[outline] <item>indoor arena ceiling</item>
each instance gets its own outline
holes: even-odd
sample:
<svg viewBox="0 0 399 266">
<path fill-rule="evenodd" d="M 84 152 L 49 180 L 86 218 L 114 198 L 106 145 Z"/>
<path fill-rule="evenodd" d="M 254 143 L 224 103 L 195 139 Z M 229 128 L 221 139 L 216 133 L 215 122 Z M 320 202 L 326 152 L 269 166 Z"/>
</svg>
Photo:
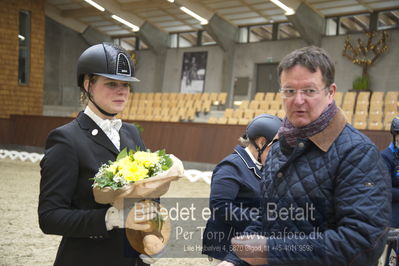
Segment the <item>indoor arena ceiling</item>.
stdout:
<svg viewBox="0 0 399 266">
<path fill-rule="evenodd" d="M 87 0 L 46 0 L 46 15 L 67 26 L 82 33 L 86 27 L 90 26 L 111 37 L 132 35 L 133 30 L 139 30 L 133 26 L 139 27 L 147 21 L 166 32 L 179 32 L 196 31 L 202 28 L 201 22 L 182 11 L 182 7 L 189 9 L 205 19 L 202 23 L 206 23 L 215 13 L 236 26 L 251 25 L 286 21 L 285 11 L 269 0 L 141 0 L 92 0 L 106 10 L 101 11 L 89 4 Z M 321 0 L 302 0 L 307 4 L 317 13 L 324 17 L 373 12 L 373 11 L 399 9 L 399 0 L 339 0 L 335 1 Z M 280 0 L 287 6 L 295 8 L 301 0 Z M 133 24 L 129 27 L 111 17 L 113 14 Z M 398 21 L 399 17 L 399 11 L 390 12 L 391 19 Z"/>
</svg>

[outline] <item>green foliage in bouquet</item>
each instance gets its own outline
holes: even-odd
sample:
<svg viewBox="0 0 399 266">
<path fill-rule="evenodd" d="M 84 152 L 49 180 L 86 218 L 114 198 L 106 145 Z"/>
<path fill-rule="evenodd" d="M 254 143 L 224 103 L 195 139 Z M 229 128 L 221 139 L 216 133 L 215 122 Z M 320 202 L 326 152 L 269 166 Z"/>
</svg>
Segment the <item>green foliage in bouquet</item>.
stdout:
<svg viewBox="0 0 399 266">
<path fill-rule="evenodd" d="M 173 162 L 169 155 L 163 149 L 152 153 L 150 150 L 144 151 L 139 151 L 127 150 L 125 147 L 118 155 L 114 162 L 110 161 L 100 167 L 98 172 L 93 179 L 94 180 L 93 187 L 105 188 L 108 187 L 114 190 L 124 187 L 125 185 L 133 183 L 140 180 L 155 176 L 168 169 L 172 166 Z"/>
</svg>

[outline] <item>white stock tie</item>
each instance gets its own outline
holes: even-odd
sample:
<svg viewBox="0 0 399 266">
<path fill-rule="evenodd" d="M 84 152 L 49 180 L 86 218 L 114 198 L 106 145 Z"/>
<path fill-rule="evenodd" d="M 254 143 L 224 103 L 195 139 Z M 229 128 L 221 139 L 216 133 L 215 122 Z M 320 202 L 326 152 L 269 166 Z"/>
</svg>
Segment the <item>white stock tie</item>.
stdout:
<svg viewBox="0 0 399 266">
<path fill-rule="evenodd" d="M 106 119 L 104 120 L 103 120 L 100 126 L 101 128 L 108 137 L 112 142 L 119 151 L 120 149 L 120 140 L 119 131 L 122 125 L 122 121 L 119 119 L 114 119 L 112 120 Z"/>
</svg>

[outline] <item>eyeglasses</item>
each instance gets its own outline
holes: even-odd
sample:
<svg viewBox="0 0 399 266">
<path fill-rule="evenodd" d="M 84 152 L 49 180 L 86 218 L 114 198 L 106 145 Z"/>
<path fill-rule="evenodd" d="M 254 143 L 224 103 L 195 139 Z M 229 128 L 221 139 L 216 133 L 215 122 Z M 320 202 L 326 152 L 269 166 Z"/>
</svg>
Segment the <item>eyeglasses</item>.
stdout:
<svg viewBox="0 0 399 266">
<path fill-rule="evenodd" d="M 323 89 L 319 90 L 314 88 L 298 89 L 285 88 L 281 88 L 280 91 L 282 94 L 284 98 L 290 98 L 296 95 L 298 92 L 309 98 L 311 98 L 315 96 L 320 93 Z M 324 88 L 327 89 L 329 88 Z"/>
</svg>

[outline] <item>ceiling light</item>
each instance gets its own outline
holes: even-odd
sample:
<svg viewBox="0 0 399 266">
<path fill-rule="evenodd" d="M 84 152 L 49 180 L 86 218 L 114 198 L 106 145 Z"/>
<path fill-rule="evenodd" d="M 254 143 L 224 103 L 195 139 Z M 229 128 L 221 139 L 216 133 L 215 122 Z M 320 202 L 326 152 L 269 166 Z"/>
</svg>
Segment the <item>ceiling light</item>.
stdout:
<svg viewBox="0 0 399 266">
<path fill-rule="evenodd" d="M 100 5 L 91 0 L 85 0 L 85 2 L 86 2 L 99 10 L 103 12 L 105 11 L 105 8 L 104 8 Z"/>
<path fill-rule="evenodd" d="M 286 16 L 295 14 L 295 11 L 291 8 L 287 6 L 278 0 L 269 0 L 273 3 L 282 9 L 286 12 L 285 14 Z"/>
<path fill-rule="evenodd" d="M 173 3 L 174 3 L 174 0 L 167 0 L 168 2 Z"/>
<path fill-rule="evenodd" d="M 115 15 L 112 15 L 111 17 L 116 20 L 122 23 L 131 28 L 132 28 L 133 31 L 139 31 L 140 28 L 137 26 L 119 17 Z"/>
<path fill-rule="evenodd" d="M 200 21 L 202 25 L 204 25 L 208 24 L 208 20 L 205 19 L 195 13 L 189 9 L 183 6 L 181 6 L 180 9 L 184 12 L 193 17 L 199 21 Z"/>
<path fill-rule="evenodd" d="M 23 41 L 25 40 L 25 37 L 21 35 L 17 35 L 19 36 L 17 37 Z"/>
</svg>

